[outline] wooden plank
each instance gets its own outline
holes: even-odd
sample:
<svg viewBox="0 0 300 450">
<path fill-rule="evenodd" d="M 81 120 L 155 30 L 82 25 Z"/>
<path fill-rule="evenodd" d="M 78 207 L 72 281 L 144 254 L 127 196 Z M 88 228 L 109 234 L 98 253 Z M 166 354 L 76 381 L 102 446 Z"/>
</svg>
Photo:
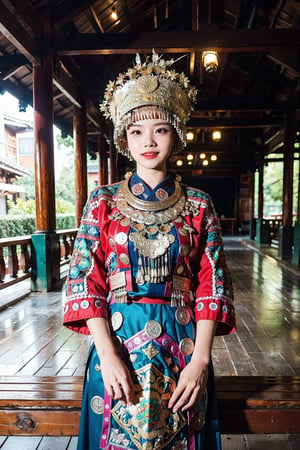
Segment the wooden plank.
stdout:
<svg viewBox="0 0 300 450">
<path fill-rule="evenodd" d="M 300 409 L 279 409 L 275 408 L 269 409 L 246 409 L 242 410 L 241 408 L 236 409 L 232 408 L 226 410 L 220 406 L 219 411 L 221 433 L 238 434 L 244 433 L 248 434 L 271 433 L 295 433 L 300 432 Z"/>
<path fill-rule="evenodd" d="M 20 438 L 16 436 L 11 436 L 13 437 L 9 437 L 1 448 L 1 450 L 15 450 L 19 449 L 26 450 L 33 450 L 37 449 L 40 441 L 41 441 L 41 437 L 32 437 L 29 439 L 25 437 L 24 438 Z"/>
<path fill-rule="evenodd" d="M 21 435 L 40 436 L 45 436 L 49 435 L 54 436 L 74 436 L 78 435 L 80 415 L 80 408 L 74 409 L 63 409 L 47 411 L 45 410 L 31 408 L 30 410 L 26 409 L 12 410 L 5 410 L 1 411 L 0 431 L 0 435 Z"/>
<path fill-rule="evenodd" d="M 248 450 L 246 446 L 244 437 L 240 435 L 223 435 L 221 436 L 222 444 L 222 450 Z"/>
<path fill-rule="evenodd" d="M 0 31 L 17 49 L 21 53 L 33 64 L 39 64 L 41 59 L 37 56 L 40 52 L 40 49 L 38 48 L 39 42 L 31 38 L 29 34 L 25 30 L 6 6 L 2 0 L 0 0 L 1 16 L 0 27 Z"/>
</svg>

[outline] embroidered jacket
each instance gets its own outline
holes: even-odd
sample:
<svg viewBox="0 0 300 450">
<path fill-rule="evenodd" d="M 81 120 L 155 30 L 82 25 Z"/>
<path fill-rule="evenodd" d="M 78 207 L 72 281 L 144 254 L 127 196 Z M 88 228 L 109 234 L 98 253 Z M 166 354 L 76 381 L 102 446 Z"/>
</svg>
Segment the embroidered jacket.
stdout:
<svg viewBox="0 0 300 450">
<path fill-rule="evenodd" d="M 67 281 L 67 299 L 64 312 L 64 325 L 77 332 L 88 334 L 89 330 L 84 321 L 89 318 L 98 317 L 108 318 L 107 304 L 112 298 L 116 300 L 120 291 L 127 301 L 137 301 L 142 298 L 170 300 L 177 290 L 185 303 L 193 303 L 195 310 L 195 320 L 208 319 L 218 321 L 216 334 L 227 334 L 235 331 L 235 319 L 231 278 L 226 261 L 218 219 L 209 195 L 198 189 L 183 186 L 186 199 L 184 208 L 179 217 L 172 222 L 172 231 L 174 241 L 170 248 L 170 259 L 171 271 L 165 282 L 155 282 L 155 278 L 141 283 L 137 283 L 138 271 L 138 256 L 133 244 L 128 237 L 131 232 L 130 221 L 121 214 L 116 205 L 116 198 L 120 183 L 94 189 L 85 207 L 75 243 Z M 168 177 L 155 188 L 156 197 L 174 188 Z M 141 185 L 136 174 L 131 179 Z"/>
</svg>

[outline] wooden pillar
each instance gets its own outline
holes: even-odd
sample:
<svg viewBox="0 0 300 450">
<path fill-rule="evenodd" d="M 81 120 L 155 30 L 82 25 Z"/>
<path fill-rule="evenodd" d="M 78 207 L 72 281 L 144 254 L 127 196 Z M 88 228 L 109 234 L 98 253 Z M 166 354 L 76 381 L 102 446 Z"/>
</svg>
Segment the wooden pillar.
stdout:
<svg viewBox="0 0 300 450">
<path fill-rule="evenodd" d="M 56 224 L 55 199 L 54 155 L 53 134 L 53 99 L 52 95 L 53 89 L 52 83 L 53 61 L 53 56 L 50 48 L 49 37 L 51 32 L 50 27 L 50 20 L 45 17 L 44 22 L 45 35 L 43 53 L 41 60 L 41 65 L 33 67 L 33 91 L 34 113 L 34 139 L 35 173 L 36 213 L 36 232 L 32 237 L 32 257 L 33 261 L 32 280 L 32 290 L 39 291 L 48 291 L 54 289 L 58 286 L 60 278 L 59 263 L 60 258 L 59 249 L 59 239 L 55 232 Z"/>
<path fill-rule="evenodd" d="M 284 152 L 283 159 L 284 157 L 283 165 L 283 210 L 282 219 L 283 217 L 282 228 L 280 226 L 278 256 L 282 259 L 290 259 L 292 256 L 293 234 L 293 230 L 292 226 L 293 222 L 292 212 L 293 200 L 293 177 L 294 155 L 295 120 L 295 110 L 288 110 L 286 113 L 284 133 Z"/>
<path fill-rule="evenodd" d="M 259 171 L 258 190 L 258 218 L 263 218 L 264 196 L 263 197 L 264 190 L 263 192 L 264 174 L 264 159 L 262 156 L 259 163 Z"/>
<path fill-rule="evenodd" d="M 104 135 L 99 134 L 98 139 L 98 143 L 99 163 L 99 185 L 102 186 L 108 184 L 108 167 L 107 148 L 107 144 L 103 136 Z"/>
<path fill-rule="evenodd" d="M 113 135 L 113 129 L 111 126 L 110 131 L 110 144 L 109 148 L 110 154 L 110 182 L 111 184 L 117 182 L 117 174 L 116 159 L 117 155 L 116 148 L 114 144 Z"/>
<path fill-rule="evenodd" d="M 79 227 L 83 209 L 87 199 L 87 132 L 86 109 L 84 104 L 80 107 L 74 105 L 73 116 L 73 127 L 75 150 L 75 226 Z"/>
<path fill-rule="evenodd" d="M 294 228 L 293 250 L 292 261 L 293 264 L 299 267 L 300 265 L 300 162 L 299 160 L 298 171 L 298 176 L 297 197 L 297 211 L 296 220 Z"/>
<path fill-rule="evenodd" d="M 300 161 L 299 159 L 298 172 L 298 179 L 297 196 L 297 213 L 296 220 L 299 221 L 300 221 Z"/>
<path fill-rule="evenodd" d="M 263 191 L 264 173 L 264 160 L 263 155 L 260 160 L 259 167 L 258 193 L 258 217 L 256 221 L 256 238 L 255 236 L 256 241 L 259 246 L 270 246 L 270 227 L 268 222 L 263 217 L 264 195 L 263 197 L 264 189 Z"/>
</svg>

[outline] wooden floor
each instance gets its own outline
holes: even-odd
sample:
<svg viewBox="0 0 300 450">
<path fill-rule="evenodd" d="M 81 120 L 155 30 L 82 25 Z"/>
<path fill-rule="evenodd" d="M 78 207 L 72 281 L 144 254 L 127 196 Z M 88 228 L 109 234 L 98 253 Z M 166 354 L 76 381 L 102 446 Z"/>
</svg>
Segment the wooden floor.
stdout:
<svg viewBox="0 0 300 450">
<path fill-rule="evenodd" d="M 232 273 L 235 291 L 238 330 L 234 335 L 215 338 L 213 357 L 216 375 L 300 375 L 300 271 L 290 270 L 270 257 L 243 244 L 239 238 L 229 238 L 224 239 L 228 262 Z M 0 312 L 0 375 L 22 375 L 26 376 L 39 375 L 83 375 L 86 356 L 90 342 L 89 337 L 75 334 L 61 326 L 63 301 L 61 291 L 45 294 L 34 293 L 14 305 Z M 299 436 L 273 436 L 223 436 L 223 450 L 295 450 L 300 448 Z M 12 449 L 39 449 L 59 450 L 76 448 L 76 438 L 0 437 L 0 448 L 5 450 Z"/>
</svg>

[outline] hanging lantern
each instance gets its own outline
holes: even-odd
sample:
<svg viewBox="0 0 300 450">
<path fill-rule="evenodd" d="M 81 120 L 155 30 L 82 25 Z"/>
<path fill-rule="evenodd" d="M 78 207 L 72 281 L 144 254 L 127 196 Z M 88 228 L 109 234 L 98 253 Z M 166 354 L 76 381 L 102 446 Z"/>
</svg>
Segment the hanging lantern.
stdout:
<svg viewBox="0 0 300 450">
<path fill-rule="evenodd" d="M 212 133 L 212 139 L 217 142 L 221 140 L 221 131 L 218 130 L 214 130 Z"/>
<path fill-rule="evenodd" d="M 118 16 L 117 17 L 117 12 L 115 4 L 115 2 L 114 0 L 111 12 L 111 17 L 113 20 L 117 20 Z"/>
<path fill-rule="evenodd" d="M 188 141 L 193 141 L 194 139 L 194 133 L 192 131 L 188 131 L 186 136 Z"/>
<path fill-rule="evenodd" d="M 203 64 L 205 69 L 208 73 L 216 71 L 218 67 L 218 55 L 216 51 L 206 51 L 202 53 Z"/>
</svg>

